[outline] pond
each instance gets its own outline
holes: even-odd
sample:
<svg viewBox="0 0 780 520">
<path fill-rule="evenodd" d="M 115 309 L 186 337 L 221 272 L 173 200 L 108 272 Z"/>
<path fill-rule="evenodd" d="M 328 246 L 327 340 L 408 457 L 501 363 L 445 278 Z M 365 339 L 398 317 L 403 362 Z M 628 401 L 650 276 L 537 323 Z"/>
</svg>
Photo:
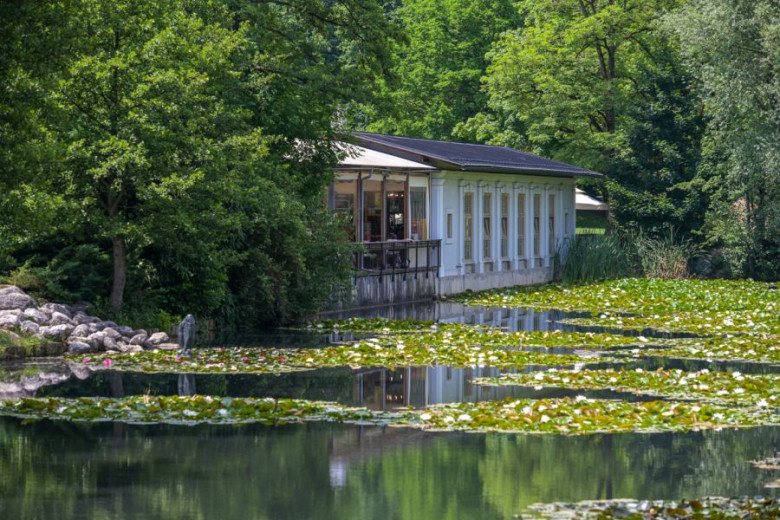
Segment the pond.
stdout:
<svg viewBox="0 0 780 520">
<path fill-rule="evenodd" d="M 417 428 L 314 422 L 272 427 L 259 424 L 226 425 L 130 424 L 119 422 L 79 423 L 0 416 L 0 518 L 48 519 L 265 518 L 371 519 L 464 518 L 514 518 L 532 504 L 620 498 L 651 500 L 722 496 L 777 496 L 778 470 L 760 468 L 750 462 L 779 456 L 780 430 L 777 426 L 668 433 L 623 433 L 574 436 L 497 433 L 435 432 Z M 581 390 L 513 385 L 484 386 L 475 379 L 535 372 L 536 366 L 501 369 L 484 366 L 331 367 L 291 373 L 183 374 L 110 370 L 95 371 L 59 361 L 6 364 L 0 368 L 0 397 L 108 397 L 197 394 L 228 397 L 308 399 L 389 412 L 440 404 L 569 397 L 645 402 L 652 396 L 602 389 Z M 364 317 L 378 316 L 491 326 L 506 331 L 578 331 L 569 319 L 589 317 L 590 313 L 478 307 L 447 302 L 363 311 Z M 245 346 L 318 348 L 367 336 L 359 332 L 328 330 L 322 333 L 282 331 L 250 336 L 226 335 L 212 339 L 212 346 Z M 633 370 L 716 370 L 773 377 L 778 365 L 655 358 L 625 359 L 618 364 Z"/>
</svg>

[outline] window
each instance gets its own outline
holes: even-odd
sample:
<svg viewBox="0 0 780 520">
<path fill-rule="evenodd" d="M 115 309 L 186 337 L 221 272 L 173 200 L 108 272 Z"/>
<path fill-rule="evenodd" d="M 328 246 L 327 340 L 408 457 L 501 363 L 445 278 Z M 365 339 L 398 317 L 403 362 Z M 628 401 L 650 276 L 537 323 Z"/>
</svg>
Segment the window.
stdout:
<svg viewBox="0 0 780 520">
<path fill-rule="evenodd" d="M 448 211 L 446 215 L 446 237 L 449 241 L 453 239 L 453 215 L 452 213 Z"/>
<path fill-rule="evenodd" d="M 519 259 L 525 257 L 525 227 L 526 219 L 525 215 L 526 213 L 525 206 L 526 198 L 525 194 L 518 194 L 517 203 L 517 255 Z"/>
<path fill-rule="evenodd" d="M 356 227 L 355 223 L 356 203 L 356 191 L 357 183 L 354 181 L 337 181 L 334 186 L 334 209 L 336 214 L 343 224 L 351 241 L 355 240 Z"/>
<path fill-rule="evenodd" d="M 548 198 L 549 227 L 548 232 L 549 239 L 548 246 L 548 251 L 550 257 L 554 256 L 556 247 L 555 224 L 555 194 L 550 194 Z"/>
<path fill-rule="evenodd" d="M 411 236 L 412 240 L 427 240 L 426 196 L 427 190 L 425 187 L 410 187 L 410 194 L 411 216 Z"/>
<path fill-rule="evenodd" d="M 492 215 L 492 193 L 483 193 L 483 200 L 483 258 L 487 259 L 491 258 Z"/>
<path fill-rule="evenodd" d="M 509 231 L 508 227 L 509 217 L 509 194 L 501 194 L 501 242 L 500 246 L 501 250 L 501 257 L 504 258 L 508 257 L 508 247 Z"/>
<path fill-rule="evenodd" d="M 367 180 L 363 182 L 363 188 L 364 192 L 363 197 L 364 201 L 363 214 L 363 241 L 382 241 L 383 237 L 382 230 L 383 226 L 382 219 L 383 210 L 382 191 L 382 181 Z"/>
<path fill-rule="evenodd" d="M 464 194 L 464 261 L 473 261 L 473 223 L 474 201 L 473 193 L 469 192 Z"/>
<path fill-rule="evenodd" d="M 541 199 L 541 194 L 534 194 L 533 197 L 533 253 L 536 258 L 540 257 L 540 241 Z"/>
</svg>

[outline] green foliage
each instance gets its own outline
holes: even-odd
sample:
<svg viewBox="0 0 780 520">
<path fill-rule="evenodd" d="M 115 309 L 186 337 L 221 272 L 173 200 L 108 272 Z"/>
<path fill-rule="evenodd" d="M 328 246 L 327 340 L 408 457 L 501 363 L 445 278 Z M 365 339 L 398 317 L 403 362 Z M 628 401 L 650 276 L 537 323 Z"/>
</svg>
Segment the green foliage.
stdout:
<svg viewBox="0 0 780 520">
<path fill-rule="evenodd" d="M 641 263 L 644 275 L 653 278 L 666 278 L 670 279 L 685 278 L 689 275 L 688 265 L 697 250 L 689 239 L 678 239 L 675 235 L 674 231 L 670 228 L 666 236 L 659 238 L 652 238 L 645 235 L 638 235 L 634 241 L 638 257 Z"/>
<path fill-rule="evenodd" d="M 343 235 L 319 202 L 336 159 L 334 119 L 349 103 L 367 101 L 376 91 L 373 85 L 388 70 L 389 41 L 397 32 L 377 2 L 300 0 L 289 2 L 210 1 L 112 2 L 101 0 L 80 0 L 66 3 L 12 2 L 3 5 L 2 103 L 3 168 L 0 207 L 0 271 L 35 287 L 48 299 L 83 299 L 105 308 L 141 318 L 157 313 L 212 315 L 229 324 L 255 325 L 288 320 L 318 309 L 349 280 L 349 249 Z"/>
<path fill-rule="evenodd" d="M 111 268 L 109 256 L 96 245 L 88 244 L 65 246 L 51 256 L 42 251 L 32 256 L 20 267 L 10 272 L 4 281 L 34 295 L 43 296 L 52 301 L 91 301 L 98 295 L 108 293 Z"/>
<path fill-rule="evenodd" d="M 560 270 L 559 278 L 567 283 L 628 277 L 637 273 L 636 258 L 632 244 L 612 234 L 600 234 L 596 235 L 576 235 L 567 245 L 565 261 Z"/>
<path fill-rule="evenodd" d="M 576 234 L 603 234 L 606 232 L 607 224 L 607 213 L 603 211 L 586 211 L 576 210 Z"/>
<path fill-rule="evenodd" d="M 448 140 L 456 137 L 455 126 L 486 109 L 486 94 L 481 91 L 480 78 L 484 75 L 487 65 L 485 54 L 502 32 L 517 25 L 521 18 L 510 0 L 405 0 L 395 13 L 405 30 L 408 42 L 397 44 L 394 48 L 395 65 L 392 70 L 395 77 L 395 83 L 386 85 L 382 92 L 392 104 L 391 111 L 381 104 L 368 111 L 368 130 L 427 138 Z"/>
<path fill-rule="evenodd" d="M 667 25 L 679 37 L 685 58 L 698 81 L 698 89 L 706 106 L 709 119 L 704 162 L 700 168 L 700 175 L 712 200 L 707 219 L 707 237 L 712 245 L 723 246 L 735 274 L 764 279 L 776 279 L 780 274 L 780 181 L 780 107 L 777 100 L 780 96 L 780 82 L 777 75 L 777 63 L 780 56 L 780 35 L 777 22 L 778 6 L 776 0 L 721 0 L 713 1 L 691 0 L 683 9 L 669 17 Z"/>
</svg>

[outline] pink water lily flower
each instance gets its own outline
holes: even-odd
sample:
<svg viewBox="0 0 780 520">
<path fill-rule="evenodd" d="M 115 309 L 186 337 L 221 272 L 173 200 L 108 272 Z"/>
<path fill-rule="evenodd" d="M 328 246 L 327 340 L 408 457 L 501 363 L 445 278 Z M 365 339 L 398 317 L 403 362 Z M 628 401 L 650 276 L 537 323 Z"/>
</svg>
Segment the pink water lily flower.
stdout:
<svg viewBox="0 0 780 520">
<path fill-rule="evenodd" d="M 241 361 L 248 362 L 249 358 L 245 356 L 241 359 L 243 360 Z"/>
<path fill-rule="evenodd" d="M 106 358 L 102 363 L 105 367 L 110 367 L 112 363 L 112 361 L 110 358 Z"/>
<path fill-rule="evenodd" d="M 92 358 L 86 357 L 84 358 L 83 359 L 83 363 L 88 363 L 91 359 Z"/>
<path fill-rule="evenodd" d="M 181 363 L 181 358 L 178 356 L 175 357 L 175 362 L 179 363 L 180 361 Z"/>
</svg>

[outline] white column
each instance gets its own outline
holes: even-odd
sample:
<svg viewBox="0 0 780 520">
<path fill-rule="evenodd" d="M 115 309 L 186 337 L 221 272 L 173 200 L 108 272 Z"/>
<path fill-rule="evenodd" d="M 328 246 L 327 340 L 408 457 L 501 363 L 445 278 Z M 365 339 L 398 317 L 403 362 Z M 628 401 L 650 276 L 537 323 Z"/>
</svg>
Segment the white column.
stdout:
<svg viewBox="0 0 780 520">
<path fill-rule="evenodd" d="M 457 248 L 459 261 L 457 266 L 458 272 L 461 276 L 465 272 L 464 263 L 464 241 L 465 237 L 464 228 L 465 217 L 464 212 L 464 195 L 467 190 L 468 185 L 462 179 L 458 181 L 458 188 L 457 215 L 454 217 L 456 229 L 454 231 L 454 237 L 457 243 Z"/>
<path fill-rule="evenodd" d="M 474 196 L 475 200 L 474 205 L 474 260 L 476 264 L 476 273 L 484 273 L 483 240 L 483 194 L 486 188 L 486 184 L 482 181 L 478 181 Z"/>
</svg>

